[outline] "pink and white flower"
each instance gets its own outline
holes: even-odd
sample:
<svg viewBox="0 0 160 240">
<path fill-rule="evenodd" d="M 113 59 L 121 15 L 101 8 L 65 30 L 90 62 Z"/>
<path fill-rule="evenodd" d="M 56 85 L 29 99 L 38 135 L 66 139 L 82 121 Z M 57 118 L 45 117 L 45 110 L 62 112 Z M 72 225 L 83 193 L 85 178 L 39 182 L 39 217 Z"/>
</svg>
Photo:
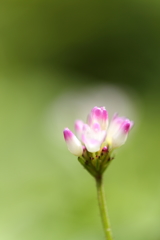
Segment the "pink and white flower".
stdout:
<svg viewBox="0 0 160 240">
<path fill-rule="evenodd" d="M 106 130 L 108 125 L 108 113 L 105 108 L 106 107 L 94 107 L 91 111 L 89 115 L 88 116 L 87 122 L 90 127 L 92 127 L 95 123 L 99 123 L 100 126 L 102 130 Z"/>
<path fill-rule="evenodd" d="M 115 115 L 111 121 L 111 122 L 108 128 L 108 113 L 105 108 L 106 107 L 94 107 L 88 116 L 87 120 L 87 124 L 81 121 L 82 120 L 77 120 L 75 123 L 75 127 L 76 137 L 67 127 L 64 131 L 64 137 L 70 152 L 75 155 L 80 156 L 83 154 L 83 148 L 87 149 L 88 152 L 95 153 L 99 151 L 103 151 L 105 149 L 114 149 L 124 144 L 127 138 L 129 132 L 133 125 L 133 122 L 126 118 L 122 117 L 118 117 L 118 115 Z"/>
<path fill-rule="evenodd" d="M 81 156 L 83 152 L 83 148 L 81 143 L 73 133 L 67 128 L 65 128 L 63 132 L 64 136 L 68 149 L 72 154 L 77 156 Z"/>
<path fill-rule="evenodd" d="M 118 115 L 116 114 L 111 121 L 109 128 L 108 128 L 106 141 L 107 145 L 108 145 L 113 149 L 119 147 L 125 143 L 127 139 L 128 135 L 128 133 L 132 127 L 133 126 L 133 122 L 126 118 L 122 117 L 118 117 Z"/>
</svg>

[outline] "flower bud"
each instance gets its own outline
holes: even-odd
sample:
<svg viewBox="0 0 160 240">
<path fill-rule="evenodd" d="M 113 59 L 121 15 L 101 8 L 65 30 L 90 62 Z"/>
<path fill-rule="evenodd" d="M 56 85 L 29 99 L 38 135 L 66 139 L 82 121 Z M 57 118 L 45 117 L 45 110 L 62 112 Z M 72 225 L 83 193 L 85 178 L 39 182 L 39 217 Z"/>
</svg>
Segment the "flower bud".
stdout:
<svg viewBox="0 0 160 240">
<path fill-rule="evenodd" d="M 92 127 L 93 127 L 94 124 L 97 123 L 100 125 L 101 129 L 102 130 L 106 130 L 108 125 L 108 113 L 105 108 L 106 107 L 94 107 L 91 111 L 88 117 L 88 120 L 87 121 L 89 126 Z"/>
<path fill-rule="evenodd" d="M 133 126 L 133 122 L 128 119 L 124 118 L 118 117 L 118 115 L 115 115 L 112 120 L 108 130 L 107 139 L 107 144 L 111 146 L 111 148 L 115 148 L 119 147 L 124 144 L 127 139 L 128 135 L 128 133 L 132 127 Z"/>
<path fill-rule="evenodd" d="M 81 143 L 73 133 L 67 128 L 65 128 L 63 132 L 64 136 L 64 138 L 66 142 L 68 149 L 72 154 L 77 156 L 81 156 L 83 152 L 83 148 Z"/>
</svg>

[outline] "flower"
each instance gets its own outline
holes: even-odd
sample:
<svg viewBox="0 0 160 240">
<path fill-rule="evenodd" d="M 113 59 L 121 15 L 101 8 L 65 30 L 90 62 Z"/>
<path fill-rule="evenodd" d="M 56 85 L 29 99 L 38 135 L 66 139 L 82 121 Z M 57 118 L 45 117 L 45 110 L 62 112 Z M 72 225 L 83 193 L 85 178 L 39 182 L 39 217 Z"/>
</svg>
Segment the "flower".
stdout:
<svg viewBox="0 0 160 240">
<path fill-rule="evenodd" d="M 115 115 L 114 115 L 109 127 L 107 133 L 106 143 L 112 147 L 112 148 L 116 148 L 119 147 L 125 143 L 127 139 L 128 133 L 132 127 L 133 126 L 133 122 L 126 118 L 122 117 L 118 117 L 118 114 L 117 114 Z"/>
<path fill-rule="evenodd" d="M 94 107 L 88 116 L 87 120 L 87 124 L 86 124 L 80 120 L 75 121 L 75 127 L 76 137 L 67 127 L 64 131 L 64 137 L 67 144 L 68 148 L 73 154 L 78 156 L 82 155 L 80 148 L 81 150 L 84 145 L 88 151 L 92 153 L 99 151 L 102 147 L 109 146 L 111 150 L 112 149 L 119 147 L 124 144 L 127 138 L 129 132 L 133 125 L 133 122 L 126 118 L 122 117 L 118 117 L 117 113 L 111 121 L 111 122 L 108 128 L 108 113 L 105 108 L 106 107 Z"/>
<path fill-rule="evenodd" d="M 81 156 L 83 152 L 83 148 L 81 143 L 73 133 L 67 128 L 65 128 L 63 132 L 64 133 L 64 137 L 69 151 L 73 154 L 77 156 Z"/>
<path fill-rule="evenodd" d="M 75 120 L 75 130 L 76 136 L 66 127 L 63 132 L 65 140 L 68 148 L 71 153 L 79 157 L 78 159 L 92 175 L 95 175 L 95 172 L 99 171 L 103 172 L 112 158 L 111 155 L 112 150 L 119 147 L 125 143 L 127 139 L 129 132 L 133 125 L 133 122 L 128 119 L 124 117 L 119 117 L 117 113 L 113 117 L 108 127 L 108 113 L 104 107 L 99 107 L 95 106 L 88 115 L 87 124 L 80 120 Z M 91 164 L 90 165 L 91 160 L 93 160 Z M 88 161 L 90 162 L 88 166 Z M 87 165 L 85 165 L 87 161 Z"/>
</svg>

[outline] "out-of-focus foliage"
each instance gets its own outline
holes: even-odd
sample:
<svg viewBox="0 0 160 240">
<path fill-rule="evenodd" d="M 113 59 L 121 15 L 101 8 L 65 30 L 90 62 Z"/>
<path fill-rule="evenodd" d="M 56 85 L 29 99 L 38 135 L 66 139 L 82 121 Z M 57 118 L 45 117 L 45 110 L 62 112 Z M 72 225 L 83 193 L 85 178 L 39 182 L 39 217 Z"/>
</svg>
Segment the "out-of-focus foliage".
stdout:
<svg viewBox="0 0 160 240">
<path fill-rule="evenodd" d="M 1 34 L 0 43 L 0 62 L 1 66 L 0 79 L 0 185 L 1 192 L 0 203 L 0 239 L 7 240 L 48 240 L 52 239 L 79 240 L 104 239 L 97 205 L 95 185 L 94 181 L 80 165 L 74 156 L 67 151 L 65 143 L 50 141 L 46 134 L 48 110 L 51 104 L 57 102 L 59 96 L 65 94 L 70 88 L 75 94 L 78 89 L 85 90 L 85 87 L 101 84 L 113 84 L 125 89 L 129 88 L 135 92 L 137 97 L 131 98 L 140 114 L 139 121 L 132 130 L 133 134 L 126 145 L 118 152 L 115 160 L 105 174 L 105 185 L 109 211 L 115 239 L 146 240 L 160 240 L 160 175 L 159 148 L 160 120 L 159 106 L 160 68 L 160 4 L 159 0 L 149 1 L 88 1 L 58 0 L 11 1 L 1 1 L 0 16 L 0 30 Z M 62 109 L 52 114 L 57 116 Z"/>
</svg>

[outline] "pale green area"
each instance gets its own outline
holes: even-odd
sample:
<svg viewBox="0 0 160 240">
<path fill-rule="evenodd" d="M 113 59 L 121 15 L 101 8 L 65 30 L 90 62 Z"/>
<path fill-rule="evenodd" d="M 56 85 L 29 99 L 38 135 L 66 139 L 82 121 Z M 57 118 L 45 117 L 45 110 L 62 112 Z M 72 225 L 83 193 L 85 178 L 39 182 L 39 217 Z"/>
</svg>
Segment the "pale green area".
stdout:
<svg viewBox="0 0 160 240">
<path fill-rule="evenodd" d="M 139 1 L 124 2 L 118 1 L 112 5 L 107 6 L 107 2 L 71 1 L 8 1 L 1 3 L 1 32 L 0 47 L 1 51 L 0 94 L 0 189 L 1 193 L 0 202 L 0 239 L 5 240 L 96 240 L 104 239 L 97 203 L 95 184 L 93 180 L 77 161 L 67 150 L 65 144 L 61 146 L 49 140 L 45 132 L 46 114 L 49 104 L 56 101 L 58 96 L 73 87 L 76 91 L 75 83 L 83 86 L 96 84 L 97 81 L 106 82 L 111 82 L 120 86 L 130 86 L 141 100 L 141 106 L 135 98 L 135 105 L 140 116 L 139 121 L 135 126 L 127 143 L 123 148 L 119 150 L 115 159 L 105 174 L 105 187 L 109 211 L 115 240 L 160 240 L 160 172 L 159 149 L 160 121 L 159 104 L 160 98 L 159 94 L 160 37 L 159 27 L 160 21 L 160 12 L 159 1 Z M 77 83 L 80 76 L 84 76 L 85 81 Z"/>
</svg>

